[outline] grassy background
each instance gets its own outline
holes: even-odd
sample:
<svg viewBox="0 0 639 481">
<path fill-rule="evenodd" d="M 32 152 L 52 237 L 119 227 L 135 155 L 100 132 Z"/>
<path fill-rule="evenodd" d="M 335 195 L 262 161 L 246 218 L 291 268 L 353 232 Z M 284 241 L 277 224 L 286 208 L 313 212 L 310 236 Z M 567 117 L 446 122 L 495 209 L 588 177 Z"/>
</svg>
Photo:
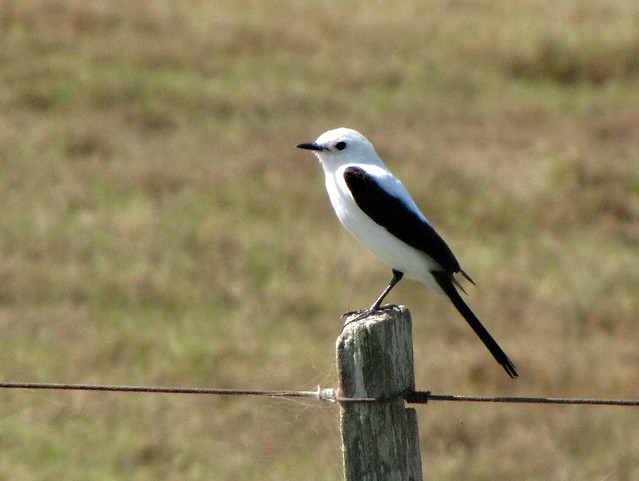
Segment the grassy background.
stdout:
<svg viewBox="0 0 639 481">
<path fill-rule="evenodd" d="M 417 387 L 439 393 L 638 398 L 639 338 L 636 334 L 639 288 L 639 6 L 634 0 L 507 1 L 306 2 L 63 0 L 4 0 L 0 7 L 0 378 L 5 381 L 74 382 L 281 389 L 309 389 L 334 385 L 334 344 L 343 311 L 369 305 L 388 280 L 389 270 L 341 231 L 325 196 L 321 171 L 313 157 L 293 147 L 333 127 L 350 126 L 365 133 L 453 248 L 466 271 L 478 282 L 467 299 L 520 369 L 521 380 L 511 382 L 451 307 L 419 284 L 405 280 L 388 299 L 413 309 Z M 0 479 L 226 480 L 342 479 L 336 407 L 303 402 L 172 396 L 4 391 L 0 395 Z M 637 410 L 622 408 L 494 406 L 439 403 L 419 408 L 424 466 L 429 480 L 639 479 Z"/>
</svg>

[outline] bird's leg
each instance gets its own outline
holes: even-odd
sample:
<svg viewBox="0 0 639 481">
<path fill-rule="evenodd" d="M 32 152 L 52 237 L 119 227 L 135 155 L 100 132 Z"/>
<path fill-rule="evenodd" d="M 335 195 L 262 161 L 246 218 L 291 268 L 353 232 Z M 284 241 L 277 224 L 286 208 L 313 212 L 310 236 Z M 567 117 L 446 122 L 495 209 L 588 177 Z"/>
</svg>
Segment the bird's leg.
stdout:
<svg viewBox="0 0 639 481">
<path fill-rule="evenodd" d="M 355 317 L 347 320 L 344 325 L 363 319 L 363 318 L 380 310 L 381 308 L 381 304 L 385 298 L 393 288 L 402 278 L 404 274 L 400 270 L 392 269 L 393 275 L 388 285 L 381 294 L 375 302 L 370 308 L 360 311 L 350 311 L 345 313 L 342 317 L 345 317 L 354 314 L 359 314 Z"/>
<path fill-rule="evenodd" d="M 369 309 L 369 311 L 374 312 L 379 310 L 382 302 L 392 289 L 402 278 L 404 274 L 396 269 L 392 269 L 393 275 L 388 285 L 375 302 Z"/>
</svg>

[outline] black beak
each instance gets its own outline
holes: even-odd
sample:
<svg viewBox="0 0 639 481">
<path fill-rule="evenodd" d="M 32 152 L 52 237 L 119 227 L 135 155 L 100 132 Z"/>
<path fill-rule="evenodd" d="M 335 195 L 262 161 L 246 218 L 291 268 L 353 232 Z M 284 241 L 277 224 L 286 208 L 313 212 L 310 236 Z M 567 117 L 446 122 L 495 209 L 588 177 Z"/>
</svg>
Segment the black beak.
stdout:
<svg viewBox="0 0 639 481">
<path fill-rule="evenodd" d="M 302 149 L 310 150 L 315 151 L 321 151 L 325 149 L 320 145 L 314 142 L 310 143 L 302 143 L 297 145 L 296 147 Z"/>
</svg>

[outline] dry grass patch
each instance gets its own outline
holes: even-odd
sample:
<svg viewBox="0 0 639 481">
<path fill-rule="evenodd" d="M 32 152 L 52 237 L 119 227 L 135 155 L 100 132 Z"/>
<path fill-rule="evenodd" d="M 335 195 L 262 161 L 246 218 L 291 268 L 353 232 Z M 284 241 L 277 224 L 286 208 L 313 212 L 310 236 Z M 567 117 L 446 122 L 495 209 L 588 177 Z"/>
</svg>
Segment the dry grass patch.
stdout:
<svg viewBox="0 0 639 481">
<path fill-rule="evenodd" d="M 515 384 L 505 377 L 448 304 L 413 281 L 402 282 L 389 301 L 409 305 L 413 313 L 418 387 L 444 393 L 632 397 L 639 375 L 634 336 L 638 299 L 639 191 L 636 2 L 530 2 L 524 6 L 497 0 L 468 4 L 448 0 L 387 6 L 353 1 L 309 6 L 283 0 L 266 4 L 155 1 L 141 5 L 120 1 L 25 0 L 1 5 L 0 80 L 0 325 L 2 378 L 8 381 L 70 381 L 284 389 L 334 384 L 333 350 L 342 311 L 369 305 L 388 279 L 389 271 L 341 231 L 323 191 L 321 168 L 293 147 L 335 126 L 353 126 L 370 138 L 478 283 L 467 299 L 523 373 Z M 342 479 L 335 409 L 316 404 L 200 398 L 4 392 L 2 406 L 0 478 L 33 480 L 63 475 L 68 479 L 284 479 L 313 475 L 324 480 Z M 636 479 L 634 413 L 620 410 L 431 405 L 420 411 L 424 465 L 434 479 Z"/>
</svg>

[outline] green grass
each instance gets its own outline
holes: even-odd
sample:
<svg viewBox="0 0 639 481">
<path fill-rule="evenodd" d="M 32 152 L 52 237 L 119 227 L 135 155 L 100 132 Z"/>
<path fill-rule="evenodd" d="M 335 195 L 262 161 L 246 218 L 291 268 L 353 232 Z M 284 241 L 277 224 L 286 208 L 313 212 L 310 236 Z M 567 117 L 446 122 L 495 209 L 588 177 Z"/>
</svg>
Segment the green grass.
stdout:
<svg viewBox="0 0 639 481">
<path fill-rule="evenodd" d="M 333 127 L 350 126 L 369 136 L 479 285 L 469 290 L 468 300 L 518 366 L 522 379 L 510 381 L 448 304 L 415 282 L 404 281 L 389 299 L 413 310 L 417 387 L 441 393 L 635 398 L 639 375 L 635 329 L 639 307 L 639 41 L 636 2 L 506 2 L 404 2 L 400 5 L 352 1 L 310 5 L 291 2 L 150 2 L 42 0 L 6 1 L 0 8 L 0 378 L 6 381 L 104 383 L 306 390 L 335 384 L 334 345 L 343 311 L 369 305 L 388 280 L 389 270 L 342 232 L 330 208 L 316 160 L 293 147 Z M 337 408 L 312 402 L 86 393 L 0 392 L 0 479 L 200 480 L 213 478 L 235 480 L 342 479 Z M 638 478 L 636 413 L 629 409 L 432 404 L 418 409 L 426 478 L 436 480 L 584 479 L 633 480 Z"/>
</svg>

